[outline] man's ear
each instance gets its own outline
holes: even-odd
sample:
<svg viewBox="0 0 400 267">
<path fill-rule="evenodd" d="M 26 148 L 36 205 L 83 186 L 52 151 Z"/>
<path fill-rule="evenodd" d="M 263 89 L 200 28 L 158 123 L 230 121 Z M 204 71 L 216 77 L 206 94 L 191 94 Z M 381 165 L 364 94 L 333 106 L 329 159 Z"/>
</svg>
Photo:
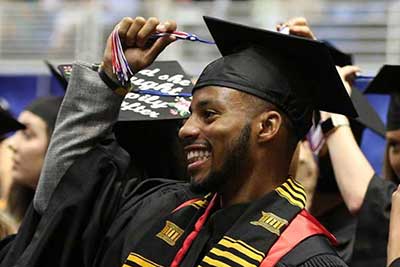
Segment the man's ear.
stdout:
<svg viewBox="0 0 400 267">
<path fill-rule="evenodd" d="M 281 127 L 282 123 L 282 117 L 278 112 L 274 110 L 269 110 L 271 111 L 266 111 L 260 114 L 257 127 L 258 127 L 258 139 L 257 137 L 258 142 L 267 142 L 274 138 L 278 133 Z"/>
</svg>

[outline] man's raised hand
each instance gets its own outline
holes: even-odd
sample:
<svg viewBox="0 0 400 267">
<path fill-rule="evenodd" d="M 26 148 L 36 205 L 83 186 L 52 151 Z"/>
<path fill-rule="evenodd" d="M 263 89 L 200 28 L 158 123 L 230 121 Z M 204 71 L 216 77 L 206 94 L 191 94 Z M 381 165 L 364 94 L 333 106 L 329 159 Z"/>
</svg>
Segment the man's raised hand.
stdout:
<svg viewBox="0 0 400 267">
<path fill-rule="evenodd" d="M 177 27 L 176 22 L 172 20 L 168 20 L 162 23 L 161 24 L 157 18 L 152 17 L 146 20 L 145 18 L 141 17 L 132 18 L 128 17 L 124 17 L 117 25 L 115 29 L 118 29 L 118 33 L 122 46 L 124 49 L 124 53 L 131 70 L 135 73 L 149 66 L 164 49 L 164 48 L 177 39 L 173 36 L 169 35 L 158 38 L 155 42 L 148 45 L 148 41 L 151 35 L 157 32 L 163 33 L 175 31 Z M 111 35 L 108 38 L 103 58 L 103 67 L 108 76 L 117 79 L 112 69 L 112 57 L 111 44 L 112 40 Z"/>
</svg>

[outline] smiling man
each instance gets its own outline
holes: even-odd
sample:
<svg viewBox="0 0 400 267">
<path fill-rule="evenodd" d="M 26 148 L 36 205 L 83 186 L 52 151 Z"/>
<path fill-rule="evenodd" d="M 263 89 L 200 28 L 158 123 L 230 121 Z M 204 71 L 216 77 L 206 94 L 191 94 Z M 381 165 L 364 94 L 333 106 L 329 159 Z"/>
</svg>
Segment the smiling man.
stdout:
<svg viewBox="0 0 400 267">
<path fill-rule="evenodd" d="M 302 185 L 288 175 L 289 166 L 298 141 L 305 136 L 311 125 L 313 111 L 320 109 L 355 117 L 355 111 L 325 46 L 318 42 L 267 31 L 206 17 L 205 21 L 222 55 L 205 68 L 194 87 L 191 114 L 179 131 L 187 156 L 190 185 L 166 180 L 149 180 L 133 189 L 124 175 L 128 159 L 110 135 L 123 97 L 112 70 L 110 38 L 106 48 L 100 75 L 84 64 L 79 63 L 74 66 L 68 90 L 62 106 L 35 200 L 35 209 L 29 214 L 21 231 L 15 240 L 4 246 L 2 266 L 56 266 L 281 266 L 346 266 L 329 244 L 336 240 L 312 217 L 304 210 L 306 196 Z M 173 32 L 176 28 L 175 22 L 169 21 L 162 24 L 155 18 L 145 19 L 140 17 L 122 19 L 118 32 L 125 48 L 125 55 L 132 69 L 138 71 L 151 64 L 157 56 L 175 38 L 166 36 L 156 40 L 149 48 L 147 40 L 155 32 Z"/>
</svg>

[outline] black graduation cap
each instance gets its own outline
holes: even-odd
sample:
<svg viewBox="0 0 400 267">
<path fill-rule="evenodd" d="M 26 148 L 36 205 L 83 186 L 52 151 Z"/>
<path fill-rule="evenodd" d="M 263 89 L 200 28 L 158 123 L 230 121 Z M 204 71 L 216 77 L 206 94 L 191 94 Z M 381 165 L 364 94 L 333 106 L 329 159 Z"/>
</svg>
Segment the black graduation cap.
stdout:
<svg viewBox="0 0 400 267">
<path fill-rule="evenodd" d="M 209 64 L 200 76 L 193 90 L 212 85 L 233 88 L 259 97 L 274 104 L 289 116 L 295 127 L 297 136 L 301 138 L 306 134 L 312 123 L 312 114 L 314 110 L 322 110 L 330 112 L 343 114 L 349 117 L 356 117 L 357 113 L 346 91 L 326 46 L 321 42 L 265 30 L 254 28 L 209 17 L 204 17 L 207 26 L 215 41 L 217 46 L 223 57 Z"/>
<path fill-rule="evenodd" d="M 327 47 L 333 59 L 335 65 L 341 67 L 354 64 L 353 63 L 353 59 L 351 54 L 346 53 L 339 49 L 330 42 L 325 40 L 323 40 L 323 42 Z"/>
<path fill-rule="evenodd" d="M 385 127 L 383 122 L 380 118 L 376 111 L 372 106 L 368 100 L 357 88 L 353 87 L 351 95 L 351 99 L 356 110 L 359 116 L 357 118 L 350 120 L 352 130 L 358 142 L 360 142 L 363 130 L 367 127 L 379 135 L 383 137 L 385 136 Z M 353 65 L 353 60 L 351 54 L 346 53 L 339 49 L 329 42 L 325 40 L 324 43 L 328 48 L 331 55 L 336 66 L 340 66 L 341 67 L 349 65 Z"/>
<path fill-rule="evenodd" d="M 44 62 L 47 66 L 49 69 L 51 73 L 57 80 L 61 86 L 64 91 L 67 89 L 68 83 L 68 82 L 64 76 L 58 71 L 56 69 L 53 64 L 46 60 L 44 60 Z"/>
<path fill-rule="evenodd" d="M 25 125 L 21 123 L 17 120 L 6 110 L 1 107 L 0 108 L 0 138 L 5 134 L 9 132 L 15 131 L 26 128 Z"/>
<path fill-rule="evenodd" d="M 390 101 L 389 107 L 387 115 L 387 121 L 386 130 L 390 131 L 400 129 L 400 65 L 384 65 L 379 71 L 375 77 L 368 85 L 364 93 L 387 94 L 391 96 Z"/>
<path fill-rule="evenodd" d="M 360 124 L 362 130 L 365 128 L 369 128 L 377 134 L 383 137 L 385 136 L 385 127 L 383 122 L 376 111 L 369 102 L 367 98 L 356 88 L 352 88 L 351 99 L 360 117 L 351 120 L 351 125 L 354 133 L 353 122 Z"/>
<path fill-rule="evenodd" d="M 127 94 L 121 105 L 118 122 L 131 121 L 143 121 L 164 120 L 183 119 L 189 117 L 189 107 L 192 96 L 191 92 L 193 87 L 190 77 L 184 71 L 180 64 L 176 61 L 156 61 L 148 67 L 138 72 L 130 79 L 135 89 L 131 92 Z M 57 67 L 63 75 L 68 81 L 72 71 L 72 64 L 63 64 Z"/>
</svg>

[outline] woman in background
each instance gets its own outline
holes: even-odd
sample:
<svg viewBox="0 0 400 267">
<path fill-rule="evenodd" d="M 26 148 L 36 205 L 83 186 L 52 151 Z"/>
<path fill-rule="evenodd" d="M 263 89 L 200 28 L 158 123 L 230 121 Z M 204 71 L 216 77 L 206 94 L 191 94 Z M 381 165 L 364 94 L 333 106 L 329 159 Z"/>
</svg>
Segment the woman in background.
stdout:
<svg viewBox="0 0 400 267">
<path fill-rule="evenodd" d="M 4 191 L 4 188 L 8 186 L 6 176 L 8 176 L 8 170 L 10 166 L 10 157 L 8 149 L 6 149 L 7 143 L 6 136 L 7 133 L 20 130 L 25 128 L 25 125 L 22 124 L 15 119 L 14 119 L 8 109 L 8 104 L 4 100 L 0 98 L 0 186 L 1 197 Z M 10 217 L 8 213 L 3 210 L 4 207 L 0 207 L 0 239 L 1 239 L 16 232 L 17 228 L 16 222 Z M 0 206 L 4 205 L 0 202 Z"/>
<path fill-rule="evenodd" d="M 62 97 L 44 97 L 34 101 L 22 111 L 18 119 L 22 123 L 27 127 L 15 133 L 9 140 L 9 147 L 13 153 L 12 158 L 12 171 L 11 169 L 12 183 L 7 198 L 7 209 L 14 218 L 19 222 L 21 221 L 34 196 L 35 189 L 37 185 L 47 149 L 54 127 L 59 108 L 61 104 Z"/>
</svg>

